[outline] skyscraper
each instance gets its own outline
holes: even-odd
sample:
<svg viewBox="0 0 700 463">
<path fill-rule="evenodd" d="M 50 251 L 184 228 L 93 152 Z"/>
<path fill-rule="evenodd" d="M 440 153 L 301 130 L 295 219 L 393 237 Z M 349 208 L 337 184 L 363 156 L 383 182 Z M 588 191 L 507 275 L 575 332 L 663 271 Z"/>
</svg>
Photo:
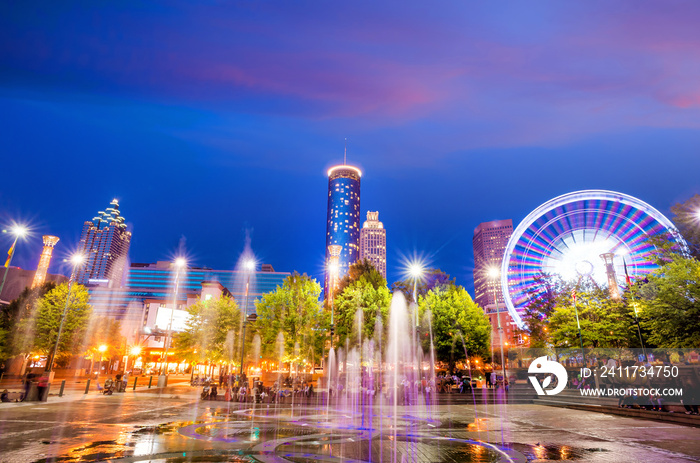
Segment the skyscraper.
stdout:
<svg viewBox="0 0 700 463">
<path fill-rule="evenodd" d="M 59 239 L 58 237 L 49 235 L 43 235 L 43 241 L 44 245 L 38 266 L 32 282 L 31 288 L 35 288 L 44 284 L 51 259 L 54 246 L 58 243 Z"/>
<path fill-rule="evenodd" d="M 475 292 L 475 302 L 480 305 L 488 316 L 492 327 L 492 334 L 491 338 L 492 346 L 497 346 L 504 342 L 513 345 L 515 325 L 507 310 L 503 296 L 500 277 L 491 277 L 489 269 L 497 269 L 499 274 L 507 243 L 513 231 L 512 221 L 509 219 L 480 223 L 474 231 L 473 244 L 474 261 L 475 265 L 473 273 Z M 503 339 L 498 332 L 499 318 L 503 333 Z"/>
<path fill-rule="evenodd" d="M 120 214 L 118 201 L 114 199 L 105 211 L 101 211 L 92 220 L 84 223 L 80 241 L 80 251 L 84 253 L 86 260 L 76 273 L 76 282 L 83 284 L 105 284 L 110 287 L 120 287 L 122 283 L 131 237 L 123 218 Z"/>
<path fill-rule="evenodd" d="M 386 246 L 386 230 L 383 226 L 383 223 L 378 220 L 378 212 L 373 212 L 367 211 L 367 219 L 363 224 L 360 234 L 360 260 L 369 259 L 381 274 L 386 278 L 386 257 L 387 253 Z"/>
<path fill-rule="evenodd" d="M 329 247 L 334 245 L 341 246 L 337 264 L 337 278 L 341 278 L 347 273 L 349 265 L 359 260 L 360 250 L 359 242 L 360 236 L 360 185 L 361 171 L 355 167 L 344 164 L 330 168 L 328 172 L 329 181 L 327 214 L 326 257 L 325 261 L 326 265 L 324 287 L 326 295 L 328 294 L 329 276 L 329 265 L 331 256 Z"/>
<path fill-rule="evenodd" d="M 508 241 L 513 231 L 512 220 L 507 220 L 498 220 L 479 224 L 474 231 L 473 242 L 474 263 L 475 265 L 473 273 L 475 292 L 475 302 L 487 311 L 495 309 L 495 298 L 497 294 L 500 311 L 506 308 L 501 289 L 500 278 L 489 278 L 489 269 L 496 268 L 500 272 L 502 261 Z"/>
</svg>

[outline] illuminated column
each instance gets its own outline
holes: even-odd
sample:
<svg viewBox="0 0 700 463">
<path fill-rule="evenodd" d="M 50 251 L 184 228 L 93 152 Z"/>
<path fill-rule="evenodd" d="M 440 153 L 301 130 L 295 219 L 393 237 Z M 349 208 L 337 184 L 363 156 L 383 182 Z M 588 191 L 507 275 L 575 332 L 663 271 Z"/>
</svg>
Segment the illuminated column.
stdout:
<svg viewBox="0 0 700 463">
<path fill-rule="evenodd" d="M 608 283 L 609 294 L 612 299 L 619 300 L 621 299 L 619 289 L 616 278 L 616 273 L 614 267 L 614 258 L 615 254 L 611 252 L 599 255 L 603 260 L 605 265 Z"/>
<path fill-rule="evenodd" d="M 329 288 L 327 296 L 328 303 L 332 304 L 335 290 L 337 289 L 339 272 L 339 260 L 342 249 L 342 245 L 330 245 L 328 248 L 329 256 L 327 268 L 329 272 Z"/>
<path fill-rule="evenodd" d="M 43 241 L 44 245 L 36 272 L 32 283 L 31 288 L 35 288 L 44 284 L 51 259 L 53 250 L 59 239 L 58 237 L 49 235 L 43 235 Z"/>
</svg>

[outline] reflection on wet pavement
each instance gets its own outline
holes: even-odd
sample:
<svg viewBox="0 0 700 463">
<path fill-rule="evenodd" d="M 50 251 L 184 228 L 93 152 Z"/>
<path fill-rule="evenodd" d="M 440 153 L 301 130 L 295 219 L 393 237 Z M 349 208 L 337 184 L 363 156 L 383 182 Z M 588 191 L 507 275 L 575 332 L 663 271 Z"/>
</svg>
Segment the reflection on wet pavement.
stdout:
<svg viewBox="0 0 700 463">
<path fill-rule="evenodd" d="M 57 403 L 38 410 L 0 408 L 0 462 L 20 462 L 183 462 L 216 461 L 277 463 L 290 462 L 422 462 L 439 463 L 511 461 L 552 462 L 574 461 L 603 463 L 649 461 L 660 462 L 700 462 L 700 446 L 696 438 L 697 429 L 599 414 L 531 405 L 515 405 L 503 410 L 486 406 L 441 405 L 428 417 L 399 412 L 395 418 L 378 409 L 372 418 L 335 413 L 323 408 L 278 406 L 252 409 L 242 404 L 212 404 L 179 397 L 162 397 L 155 401 L 140 398 L 95 400 L 78 404 Z"/>
</svg>

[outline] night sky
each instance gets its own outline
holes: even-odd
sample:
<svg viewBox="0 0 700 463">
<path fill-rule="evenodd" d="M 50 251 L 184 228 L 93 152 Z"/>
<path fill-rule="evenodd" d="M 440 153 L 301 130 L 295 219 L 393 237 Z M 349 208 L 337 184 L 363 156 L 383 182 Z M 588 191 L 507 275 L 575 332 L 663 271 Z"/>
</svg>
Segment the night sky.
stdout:
<svg viewBox="0 0 700 463">
<path fill-rule="evenodd" d="M 43 233 L 60 236 L 52 272 L 65 271 L 59 260 L 76 247 L 82 225 L 116 197 L 133 233 L 130 258 L 134 263 L 171 259 L 182 245 L 194 265 L 233 269 L 249 233 L 254 254 L 280 271 L 299 271 L 321 278 L 324 254 L 328 167 L 342 161 L 346 137 L 349 162 L 363 169 L 361 205 L 363 221 L 367 210 L 377 210 L 388 231 L 388 282 L 400 278 L 402 256 L 422 255 L 472 290 L 472 230 L 482 221 L 511 218 L 516 226 L 531 210 L 552 197 L 578 189 L 610 189 L 637 196 L 668 215 L 670 206 L 700 191 L 700 2 L 444 2 L 228 1 L 147 3 L 137 2 L 2 1 L 0 11 L 0 223 L 5 227 L 13 220 L 28 222 L 34 235 L 19 245 L 13 264 L 32 269 L 37 265 Z M 3 256 L 12 241 L 6 233 L 0 237 Z"/>
</svg>

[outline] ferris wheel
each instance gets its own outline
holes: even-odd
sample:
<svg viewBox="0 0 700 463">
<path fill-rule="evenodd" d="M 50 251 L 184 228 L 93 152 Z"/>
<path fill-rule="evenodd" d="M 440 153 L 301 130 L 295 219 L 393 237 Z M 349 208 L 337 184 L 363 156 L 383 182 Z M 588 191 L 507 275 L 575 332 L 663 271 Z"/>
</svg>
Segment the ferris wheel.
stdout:
<svg viewBox="0 0 700 463">
<path fill-rule="evenodd" d="M 545 290 L 538 281 L 538 277 L 543 274 L 560 276 L 563 280 L 574 280 L 583 276 L 590 277 L 600 286 L 621 285 L 625 283 L 625 271 L 633 280 L 653 271 L 656 267 L 650 255 L 653 247 L 647 238 L 667 232 L 671 240 L 685 248 L 685 243 L 671 222 L 665 216 L 648 204 L 634 197 L 620 193 L 602 190 L 584 190 L 563 195 L 546 202 L 527 216 L 514 231 L 506 247 L 501 272 L 501 284 L 506 305 L 511 316 L 519 328 L 524 328 L 522 314 L 529 301 Z"/>
</svg>

